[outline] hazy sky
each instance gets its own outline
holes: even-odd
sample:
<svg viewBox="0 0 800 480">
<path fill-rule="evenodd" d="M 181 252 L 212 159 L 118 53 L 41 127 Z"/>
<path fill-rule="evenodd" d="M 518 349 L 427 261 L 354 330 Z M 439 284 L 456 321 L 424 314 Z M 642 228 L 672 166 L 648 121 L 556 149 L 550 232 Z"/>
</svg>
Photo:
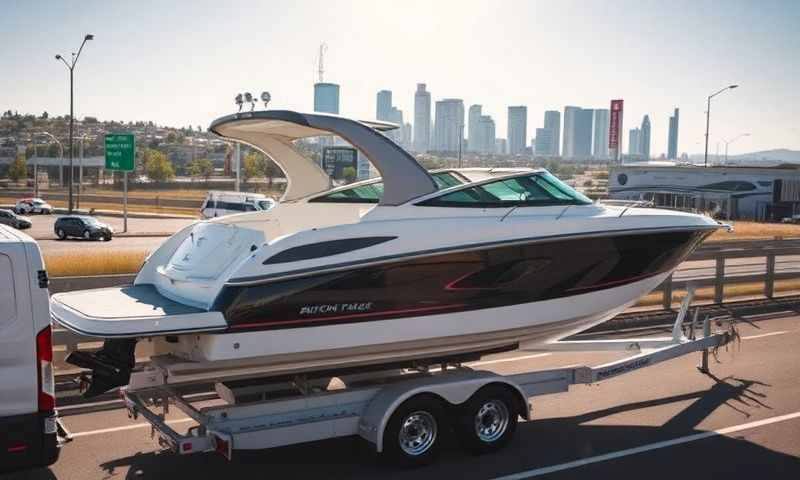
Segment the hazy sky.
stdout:
<svg viewBox="0 0 800 480">
<path fill-rule="evenodd" d="M 625 99 L 624 139 L 627 150 L 627 131 L 649 113 L 652 124 L 652 152 L 655 157 L 666 150 L 668 116 L 677 105 L 681 110 L 679 151 L 702 152 L 706 95 L 728 84 L 739 83 L 740 88 L 713 99 L 710 151 L 715 152 L 717 142 L 748 131 L 753 135 L 730 145 L 731 153 L 777 148 L 800 148 L 800 1 L 503 1 L 281 1 L 57 2 L 5 0 L 0 17 L 0 109 L 68 114 L 68 71 L 53 55 L 75 52 L 86 32 L 96 36 L 85 48 L 76 71 L 76 116 L 93 115 L 102 119 L 149 120 L 172 126 L 202 125 L 205 129 L 214 118 L 235 111 L 233 98 L 237 92 L 270 90 L 273 100 L 270 107 L 312 111 L 317 49 L 323 40 L 329 46 L 325 60 L 325 80 L 341 84 L 341 114 L 374 119 L 377 90 L 392 89 L 395 104 L 412 120 L 415 83 L 426 82 L 434 100 L 451 97 L 463 98 L 466 108 L 477 102 L 496 120 L 498 136 L 505 136 L 508 105 L 528 105 L 528 139 L 543 122 L 543 111 L 571 105 L 606 109 L 611 98 Z"/>
</svg>

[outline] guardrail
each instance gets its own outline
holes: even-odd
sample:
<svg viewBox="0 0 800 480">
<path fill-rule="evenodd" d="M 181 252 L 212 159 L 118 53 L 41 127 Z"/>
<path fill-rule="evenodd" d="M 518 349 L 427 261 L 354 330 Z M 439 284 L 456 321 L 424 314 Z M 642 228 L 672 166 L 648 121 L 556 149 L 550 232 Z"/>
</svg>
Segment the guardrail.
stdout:
<svg viewBox="0 0 800 480">
<path fill-rule="evenodd" d="M 782 272 L 776 271 L 777 259 L 781 257 L 796 255 L 800 256 L 800 239 L 781 239 L 783 240 L 739 241 L 718 242 L 704 245 L 696 251 L 688 258 L 686 262 L 713 261 L 714 275 L 709 277 L 685 279 L 675 279 L 673 274 L 655 290 L 662 293 L 662 309 L 672 310 L 674 291 L 685 290 L 690 282 L 697 288 L 714 286 L 714 303 L 721 304 L 726 299 L 724 294 L 726 285 L 763 283 L 763 296 L 770 299 L 774 297 L 776 280 L 800 279 L 800 259 L 795 269 Z M 100 277 L 75 277 L 55 278 L 51 279 L 51 292 L 115 286 L 132 283 L 134 275 L 112 275 Z M 53 343 L 56 348 L 54 362 L 57 368 L 64 367 L 63 360 L 67 354 L 77 350 L 91 350 L 99 347 L 99 339 L 84 337 L 57 327 L 54 331 Z M 726 273 L 727 260 L 743 258 L 764 258 L 764 273 L 744 274 Z M 142 348 L 136 352 L 138 357 L 148 357 L 149 342 L 140 342 Z M 689 267 L 677 270 L 678 275 L 694 270 L 708 270 L 711 266 Z M 757 265 L 752 263 L 746 265 L 751 267 Z"/>
</svg>

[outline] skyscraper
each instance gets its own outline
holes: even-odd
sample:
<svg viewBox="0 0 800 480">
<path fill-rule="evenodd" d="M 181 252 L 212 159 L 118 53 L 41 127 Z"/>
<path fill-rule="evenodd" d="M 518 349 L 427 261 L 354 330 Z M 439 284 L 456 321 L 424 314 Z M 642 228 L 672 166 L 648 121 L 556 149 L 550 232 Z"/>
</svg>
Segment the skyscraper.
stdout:
<svg viewBox="0 0 800 480">
<path fill-rule="evenodd" d="M 607 109 L 594 109 L 594 128 L 593 151 L 593 157 L 600 159 L 607 159 L 609 156 L 609 127 L 610 111 Z"/>
<path fill-rule="evenodd" d="M 669 118 L 668 148 L 667 159 L 678 159 L 678 140 L 679 118 L 679 108 L 674 108 L 674 115 Z"/>
<path fill-rule="evenodd" d="M 552 129 L 546 128 L 536 128 L 536 136 L 534 148 L 534 153 L 537 155 L 548 156 L 552 156 L 556 146 L 557 142 L 554 137 L 554 133 Z"/>
<path fill-rule="evenodd" d="M 478 152 L 486 154 L 491 154 L 495 153 L 496 129 L 494 120 L 489 115 L 481 115 L 481 116 L 478 122 L 477 131 L 477 138 L 478 144 L 476 148 Z"/>
<path fill-rule="evenodd" d="M 443 151 L 456 152 L 463 141 L 464 111 L 463 101 L 460 99 L 443 99 L 435 103 L 435 115 L 433 148 L 438 151 Z"/>
<path fill-rule="evenodd" d="M 481 139 L 479 139 L 479 131 L 478 131 L 480 119 L 482 115 L 482 106 L 477 104 L 470 106 L 468 116 L 468 150 L 474 152 L 479 152 L 481 149 Z"/>
<path fill-rule="evenodd" d="M 634 128 L 629 131 L 628 154 L 632 157 L 636 157 L 640 155 L 640 128 Z"/>
<path fill-rule="evenodd" d="M 391 112 L 392 106 L 392 92 L 387 90 L 382 90 L 377 93 L 377 99 L 376 118 L 377 120 L 390 121 Z"/>
<path fill-rule="evenodd" d="M 417 85 L 417 90 L 415 94 L 414 125 L 414 133 L 413 138 L 414 146 L 414 150 L 421 153 L 429 151 L 431 136 L 431 98 L 430 93 L 426 91 L 426 84 L 421 83 Z"/>
<path fill-rule="evenodd" d="M 510 155 L 517 155 L 525 152 L 527 141 L 527 106 L 508 106 L 508 147 Z"/>
<path fill-rule="evenodd" d="M 338 84 L 321 82 L 314 84 L 314 111 L 326 113 L 339 114 L 339 92 L 340 88 Z"/>
<path fill-rule="evenodd" d="M 646 161 L 650 159 L 650 150 L 651 130 L 651 126 L 649 116 L 645 115 L 642 122 L 639 137 L 639 152 L 642 157 Z"/>
<path fill-rule="evenodd" d="M 559 156 L 560 154 L 561 120 L 561 113 L 558 111 L 545 111 L 544 120 L 544 128 L 552 132 L 552 150 L 546 154 L 554 156 Z"/>
<path fill-rule="evenodd" d="M 581 159 L 590 158 L 592 151 L 592 140 L 593 110 L 572 106 L 566 106 L 564 113 L 564 127 L 562 157 L 567 158 L 576 158 Z"/>
</svg>

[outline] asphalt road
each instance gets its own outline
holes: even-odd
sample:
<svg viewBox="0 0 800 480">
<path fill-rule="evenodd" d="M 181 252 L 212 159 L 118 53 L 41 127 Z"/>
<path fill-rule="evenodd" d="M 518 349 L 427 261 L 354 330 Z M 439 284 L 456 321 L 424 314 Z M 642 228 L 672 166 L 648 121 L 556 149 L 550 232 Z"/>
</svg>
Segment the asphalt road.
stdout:
<svg viewBox="0 0 800 480">
<path fill-rule="evenodd" d="M 741 324 L 742 348 L 720 353 L 720 363 L 710 365 L 714 376 L 703 375 L 695 370 L 698 354 L 692 354 L 595 385 L 574 387 L 571 392 L 532 398 L 534 419 L 520 424 L 513 442 L 501 452 L 479 457 L 463 454 L 452 437 L 437 464 L 417 470 L 398 470 L 382 464 L 358 439 L 341 439 L 240 454 L 230 464 L 217 454 L 178 455 L 160 451 L 150 438 L 146 424 L 130 421 L 123 410 L 66 416 L 65 422 L 76 438 L 64 447 L 60 461 L 50 469 L 8 476 L 8 480 L 115 478 L 139 479 L 222 478 L 409 478 L 418 479 L 551 478 L 662 478 L 789 479 L 800 478 L 800 338 L 800 316 L 757 320 L 751 317 Z M 529 352 L 512 352 L 481 361 L 476 367 L 506 374 L 573 364 L 600 364 L 620 356 L 612 353 L 576 354 L 533 354 Z M 170 413 L 172 427 L 184 432 L 192 423 L 179 412 Z"/>
</svg>

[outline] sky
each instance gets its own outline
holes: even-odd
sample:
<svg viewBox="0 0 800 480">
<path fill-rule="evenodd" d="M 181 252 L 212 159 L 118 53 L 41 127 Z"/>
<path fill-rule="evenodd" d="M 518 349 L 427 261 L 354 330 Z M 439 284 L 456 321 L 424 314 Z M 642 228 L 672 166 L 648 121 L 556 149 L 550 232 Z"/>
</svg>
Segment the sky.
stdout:
<svg viewBox="0 0 800 480">
<path fill-rule="evenodd" d="M 324 80 L 341 84 L 341 114 L 362 119 L 375 118 L 377 91 L 392 90 L 394 103 L 412 121 L 415 84 L 426 83 L 433 99 L 462 98 L 466 108 L 477 103 L 496 120 L 498 137 L 505 137 L 508 105 L 527 105 L 529 140 L 543 124 L 543 111 L 571 105 L 607 109 L 611 98 L 624 98 L 624 143 L 627 150 L 627 130 L 639 125 L 645 113 L 652 120 L 652 155 L 666 152 L 668 118 L 676 106 L 681 109 L 679 152 L 702 153 L 707 96 L 729 84 L 741 86 L 712 100 L 710 152 L 741 133 L 750 133 L 729 146 L 731 154 L 778 148 L 800 149 L 800 1 L 675 0 L 561 1 L 376 0 L 368 1 L 140 1 L 132 2 L 3 0 L 0 18 L 0 110 L 61 115 L 69 112 L 68 70 L 53 56 L 75 52 L 87 32 L 96 36 L 84 49 L 75 71 L 75 114 L 109 120 L 151 120 L 167 126 L 207 126 L 217 117 L 235 112 L 234 96 L 240 92 L 271 92 L 270 108 L 312 111 L 319 44 L 327 43 Z"/>
</svg>

